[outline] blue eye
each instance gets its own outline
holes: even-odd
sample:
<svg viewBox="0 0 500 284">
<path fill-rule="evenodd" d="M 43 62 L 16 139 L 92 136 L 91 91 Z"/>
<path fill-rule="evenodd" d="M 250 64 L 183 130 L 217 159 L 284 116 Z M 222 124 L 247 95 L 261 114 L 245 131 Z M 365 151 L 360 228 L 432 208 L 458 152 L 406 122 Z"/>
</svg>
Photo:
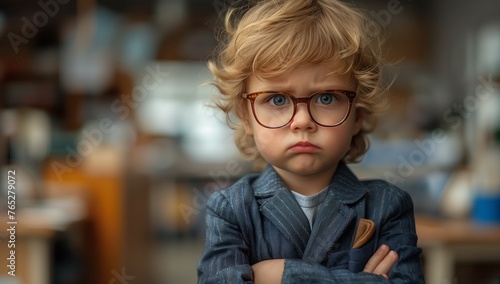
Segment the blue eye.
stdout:
<svg viewBox="0 0 500 284">
<path fill-rule="evenodd" d="M 275 94 L 277 95 L 273 95 L 270 99 L 270 101 L 273 105 L 278 106 L 282 106 L 288 103 L 288 99 L 287 96 L 280 94 Z"/>
<path fill-rule="evenodd" d="M 336 94 L 326 93 L 320 93 L 322 94 L 318 94 L 318 96 L 316 102 L 324 105 L 328 105 L 334 103 L 337 99 L 338 98 L 334 95 Z"/>
</svg>

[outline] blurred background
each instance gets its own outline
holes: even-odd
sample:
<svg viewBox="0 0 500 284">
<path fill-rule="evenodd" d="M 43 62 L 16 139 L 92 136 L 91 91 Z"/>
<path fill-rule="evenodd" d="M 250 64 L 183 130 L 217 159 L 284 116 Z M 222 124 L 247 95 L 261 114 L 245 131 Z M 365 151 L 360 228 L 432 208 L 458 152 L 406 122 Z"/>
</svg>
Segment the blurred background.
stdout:
<svg viewBox="0 0 500 284">
<path fill-rule="evenodd" d="M 196 283 L 196 266 L 203 249 L 205 204 L 209 195 L 253 170 L 250 163 L 240 159 L 222 115 L 209 105 L 216 90 L 205 82 L 212 78 L 205 65 L 217 44 L 218 14 L 228 8 L 230 0 L 39 0 L 0 0 L 0 158 L 1 172 L 0 201 L 0 283 L 30 284 L 43 283 Z M 354 4 L 367 10 L 373 17 L 373 24 L 386 28 L 387 36 L 384 49 L 388 59 L 398 62 L 386 70 L 388 80 L 397 75 L 391 91 L 391 108 L 381 116 L 378 128 L 371 137 L 372 145 L 364 161 L 351 167 L 361 178 L 383 178 L 398 185 L 413 197 L 427 283 L 500 283 L 500 21 L 500 2 L 492 0 L 418 0 L 351 0 Z M 15 268 L 9 259 L 13 237 L 15 241 Z M 7 189 L 15 178 L 15 203 L 8 203 L 14 194 Z M 14 238 L 9 230 L 12 221 L 16 221 Z"/>
</svg>

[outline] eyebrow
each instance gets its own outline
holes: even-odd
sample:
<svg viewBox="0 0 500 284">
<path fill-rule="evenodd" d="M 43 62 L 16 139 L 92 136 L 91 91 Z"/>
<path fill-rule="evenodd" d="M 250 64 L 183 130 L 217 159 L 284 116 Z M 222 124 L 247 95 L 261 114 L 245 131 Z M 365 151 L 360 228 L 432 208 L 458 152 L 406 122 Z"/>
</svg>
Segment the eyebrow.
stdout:
<svg viewBox="0 0 500 284">
<path fill-rule="evenodd" d="M 357 91 L 350 87 L 326 87 L 324 88 L 312 88 L 305 93 L 308 95 L 314 93 L 325 91 L 338 90 L 346 91 L 355 92 Z M 279 88 L 267 88 L 251 92 L 245 92 L 247 93 L 268 92 L 277 92 L 284 93 L 292 95 L 297 95 L 297 93 L 294 89 L 277 87 Z"/>
<path fill-rule="evenodd" d="M 350 90 L 337 88 L 335 89 L 325 89 L 314 91 L 308 93 L 304 96 L 302 97 L 306 98 L 312 96 L 313 94 L 317 94 L 322 92 L 335 91 L 350 93 L 352 93 L 356 94 L 356 90 Z M 269 93 L 284 94 L 292 96 L 297 98 L 301 98 L 302 96 L 297 96 L 289 92 L 282 91 L 276 90 L 262 90 L 264 91 L 259 91 L 253 92 L 243 93 L 243 95 L 247 95 L 263 93 Z"/>
</svg>

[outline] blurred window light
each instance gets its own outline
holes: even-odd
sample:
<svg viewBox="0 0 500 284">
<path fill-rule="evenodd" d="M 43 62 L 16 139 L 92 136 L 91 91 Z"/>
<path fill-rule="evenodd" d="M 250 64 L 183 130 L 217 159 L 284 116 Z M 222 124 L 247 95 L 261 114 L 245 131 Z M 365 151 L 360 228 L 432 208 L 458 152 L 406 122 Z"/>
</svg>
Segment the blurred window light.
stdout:
<svg viewBox="0 0 500 284">
<path fill-rule="evenodd" d="M 180 138 L 181 146 L 189 157 L 195 161 L 205 163 L 212 163 L 223 162 L 237 157 L 237 151 L 232 138 L 232 132 L 225 123 L 224 114 L 212 106 L 212 100 L 218 91 L 208 83 L 213 77 L 207 67 L 205 62 L 192 62 L 169 61 L 153 63 L 154 68 L 159 68 L 161 72 L 168 75 L 154 82 L 153 86 L 149 86 L 149 93 L 140 103 L 137 109 L 137 118 L 141 130 L 150 135 L 170 136 Z M 139 75 L 136 79 L 136 84 L 141 84 L 144 76 Z"/>
<path fill-rule="evenodd" d="M 184 103 L 178 100 L 173 99 L 149 98 L 139 106 L 137 113 L 141 130 L 149 134 L 164 136 L 179 136 L 181 132 L 180 125 L 180 118 L 184 110 Z"/>
<path fill-rule="evenodd" d="M 500 75 L 500 22 L 487 25 L 479 31 L 478 42 L 478 71 L 484 74 Z"/>
<path fill-rule="evenodd" d="M 184 113 L 182 130 L 183 134 L 182 146 L 190 158 L 197 161 L 206 163 L 215 162 L 224 162 L 238 156 L 238 152 L 233 141 L 232 131 L 218 118 L 214 110 L 207 108 L 203 100 L 197 100 L 187 106 Z"/>
</svg>

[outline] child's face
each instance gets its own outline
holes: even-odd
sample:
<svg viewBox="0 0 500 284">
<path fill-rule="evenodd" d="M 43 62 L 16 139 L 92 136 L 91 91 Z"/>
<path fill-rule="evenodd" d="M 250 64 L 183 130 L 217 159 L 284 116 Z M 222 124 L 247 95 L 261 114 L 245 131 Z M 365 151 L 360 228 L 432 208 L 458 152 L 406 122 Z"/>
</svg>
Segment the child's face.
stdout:
<svg viewBox="0 0 500 284">
<path fill-rule="evenodd" d="M 258 123 L 252 113 L 251 101 L 247 101 L 249 114 L 246 129 L 249 134 L 253 134 L 257 148 L 264 159 L 275 167 L 278 172 L 301 176 L 323 174 L 331 176 L 336 168 L 338 163 L 348 151 L 352 137 L 359 132 L 362 124 L 360 112 L 353 106 L 345 121 L 340 125 L 333 127 L 325 127 L 318 124 L 312 119 L 306 103 L 298 103 L 296 112 L 291 121 L 281 128 L 267 128 Z M 271 78 L 259 78 L 251 75 L 246 82 L 246 94 L 265 91 L 274 91 L 287 93 L 297 98 L 305 98 L 316 92 L 328 90 L 339 90 L 356 91 L 356 85 L 348 74 L 339 75 L 331 74 L 326 65 L 306 65 L 291 70 L 279 76 Z M 283 104 L 283 97 L 277 97 L 271 102 L 273 107 L 277 104 Z M 323 96 L 326 101 L 313 100 L 312 102 L 329 103 L 331 98 Z"/>
</svg>

